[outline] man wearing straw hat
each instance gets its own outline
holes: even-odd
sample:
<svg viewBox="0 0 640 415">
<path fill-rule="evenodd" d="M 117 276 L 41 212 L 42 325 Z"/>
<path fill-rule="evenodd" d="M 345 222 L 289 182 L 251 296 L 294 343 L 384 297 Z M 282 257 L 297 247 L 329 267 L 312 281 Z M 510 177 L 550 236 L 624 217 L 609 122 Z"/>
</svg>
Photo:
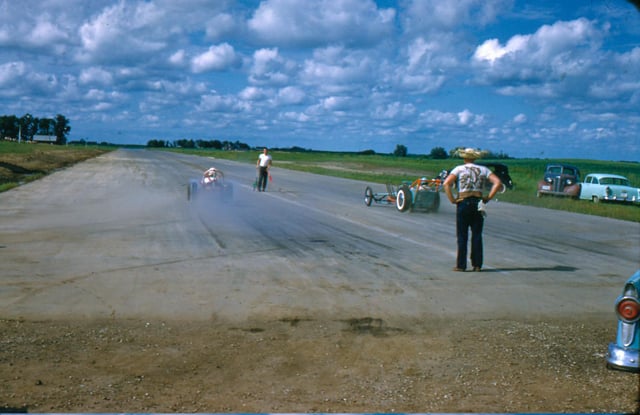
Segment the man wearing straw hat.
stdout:
<svg viewBox="0 0 640 415">
<path fill-rule="evenodd" d="M 467 246 L 469 229 L 471 229 L 471 253 L 470 258 L 473 271 L 480 272 L 483 265 L 483 248 L 482 235 L 484 220 L 483 212 L 478 210 L 480 202 L 487 203 L 494 197 L 501 187 L 501 180 L 486 166 L 475 164 L 475 160 L 481 157 L 481 152 L 472 148 L 457 151 L 465 163 L 455 167 L 446 178 L 443 184 L 445 192 L 450 202 L 456 205 L 457 260 L 453 271 L 465 271 L 467 267 Z M 482 190 L 487 179 L 493 184 L 488 195 L 484 197 Z M 457 197 L 453 198 L 452 185 L 457 182 L 458 192 Z"/>
</svg>

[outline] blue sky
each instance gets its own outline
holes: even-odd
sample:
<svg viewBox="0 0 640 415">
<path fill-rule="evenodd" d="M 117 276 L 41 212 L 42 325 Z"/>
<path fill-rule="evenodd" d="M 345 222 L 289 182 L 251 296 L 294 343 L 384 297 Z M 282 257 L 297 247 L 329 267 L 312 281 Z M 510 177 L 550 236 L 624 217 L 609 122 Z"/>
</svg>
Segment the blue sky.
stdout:
<svg viewBox="0 0 640 415">
<path fill-rule="evenodd" d="M 0 0 L 0 115 L 66 116 L 72 124 L 69 139 L 144 144 L 151 139 L 238 140 L 253 146 L 300 147 L 319 150 L 392 152 L 401 143 L 412 154 L 427 154 L 434 148 L 475 147 L 516 157 L 573 158 L 640 161 L 640 10 L 624 0 L 585 1 L 455 0 L 392 1 L 344 0 L 275 0 L 253 1 L 211 0 L 91 0 Z"/>
</svg>

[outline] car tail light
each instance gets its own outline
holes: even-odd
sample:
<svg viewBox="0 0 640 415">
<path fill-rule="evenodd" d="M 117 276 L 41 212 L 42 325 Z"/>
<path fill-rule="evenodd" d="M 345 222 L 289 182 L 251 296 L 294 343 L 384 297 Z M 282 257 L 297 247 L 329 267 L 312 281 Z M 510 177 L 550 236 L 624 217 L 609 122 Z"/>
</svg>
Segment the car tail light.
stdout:
<svg viewBox="0 0 640 415">
<path fill-rule="evenodd" d="M 617 302 L 616 307 L 616 312 L 620 319 L 626 322 L 631 323 L 638 321 L 640 318 L 640 304 L 637 299 L 628 297 L 623 297 Z"/>
</svg>

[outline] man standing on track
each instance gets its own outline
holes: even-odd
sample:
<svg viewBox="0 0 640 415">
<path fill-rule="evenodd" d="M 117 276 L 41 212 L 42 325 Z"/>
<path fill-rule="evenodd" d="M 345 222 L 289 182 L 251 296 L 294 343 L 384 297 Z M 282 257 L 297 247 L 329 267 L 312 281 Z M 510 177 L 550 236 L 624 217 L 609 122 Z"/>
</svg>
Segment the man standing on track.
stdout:
<svg viewBox="0 0 640 415">
<path fill-rule="evenodd" d="M 475 164 L 475 160 L 481 157 L 481 153 L 477 150 L 470 148 L 458 151 L 459 156 L 463 159 L 464 164 L 455 167 L 446 178 L 443 184 L 445 192 L 450 202 L 456 205 L 457 261 L 453 271 L 465 271 L 467 264 L 467 248 L 469 227 L 471 230 L 471 253 L 470 257 L 473 271 L 480 272 L 483 264 L 483 246 L 482 235 L 484 219 L 483 213 L 477 209 L 480 202 L 487 203 L 493 198 L 502 186 L 500 179 L 486 166 Z M 493 184 L 488 196 L 483 196 L 482 190 L 487 179 Z M 452 196 L 452 185 L 457 182 L 458 192 L 457 199 Z"/>
<path fill-rule="evenodd" d="M 260 153 L 256 166 L 258 170 L 258 175 L 257 190 L 261 192 L 266 191 L 267 180 L 269 176 L 269 170 L 272 164 L 272 157 L 268 153 L 268 149 L 264 147 L 262 155 Z"/>
</svg>

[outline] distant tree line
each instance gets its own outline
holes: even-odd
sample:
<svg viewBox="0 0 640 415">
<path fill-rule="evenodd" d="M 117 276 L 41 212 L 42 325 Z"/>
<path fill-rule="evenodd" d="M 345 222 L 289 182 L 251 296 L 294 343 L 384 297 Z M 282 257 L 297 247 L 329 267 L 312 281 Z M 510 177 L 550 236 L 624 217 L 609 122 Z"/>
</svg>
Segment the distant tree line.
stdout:
<svg viewBox="0 0 640 415">
<path fill-rule="evenodd" d="M 462 147 L 457 147 L 452 149 L 448 152 L 442 147 L 433 147 L 427 157 L 431 159 L 440 159 L 457 158 L 458 151 L 462 149 Z M 483 158 L 492 159 L 507 159 L 511 158 L 506 154 L 501 152 L 500 153 L 496 153 L 489 150 L 483 150 L 481 151 Z M 408 157 L 408 150 L 406 146 L 398 144 L 392 155 L 399 157 Z"/>
<path fill-rule="evenodd" d="M 147 142 L 147 147 L 158 148 L 188 148 L 190 149 L 197 148 L 223 150 L 250 150 L 251 148 L 248 144 L 237 141 L 233 142 L 229 141 L 213 140 L 203 140 L 183 139 L 173 140 L 175 141 L 152 139 Z"/>
<path fill-rule="evenodd" d="M 39 135 L 56 137 L 55 144 L 64 145 L 67 141 L 67 135 L 71 129 L 69 121 L 64 115 L 59 114 L 54 118 L 37 118 L 28 113 L 19 118 L 14 115 L 4 115 L 0 116 L 0 138 L 7 139 L 18 139 L 26 141 L 32 141 L 35 135 Z"/>
<path fill-rule="evenodd" d="M 248 144 L 237 141 L 204 140 L 182 139 L 172 141 L 152 139 L 148 141 L 147 146 L 158 148 L 188 148 L 193 149 L 198 148 L 205 149 L 228 150 L 235 150 L 244 151 L 253 149 Z M 439 159 L 458 158 L 457 153 L 463 147 L 457 147 L 448 151 L 441 147 L 433 147 L 428 155 L 420 156 L 432 159 Z M 289 152 L 323 152 L 317 150 L 307 149 L 296 146 L 285 148 L 271 148 L 272 151 Z M 497 153 L 487 150 L 482 150 L 483 157 L 489 159 L 510 159 L 508 155 L 501 152 Z M 398 144 L 395 149 L 392 155 L 396 157 L 409 157 L 408 148 L 404 145 Z M 368 149 L 355 153 L 362 155 L 373 155 L 377 154 L 374 150 Z M 259 146 L 254 148 L 260 149 L 263 147 Z"/>
</svg>

